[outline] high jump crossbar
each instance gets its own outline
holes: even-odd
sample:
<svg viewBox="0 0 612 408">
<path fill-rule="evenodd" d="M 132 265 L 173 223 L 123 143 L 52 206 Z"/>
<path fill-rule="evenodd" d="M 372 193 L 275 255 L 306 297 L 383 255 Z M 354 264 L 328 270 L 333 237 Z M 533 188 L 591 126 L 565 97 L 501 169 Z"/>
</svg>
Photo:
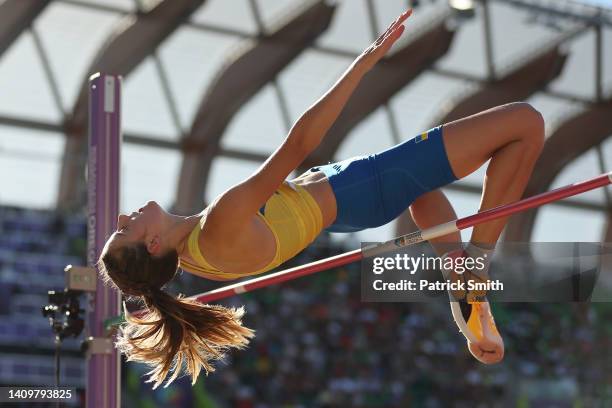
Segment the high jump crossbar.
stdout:
<svg viewBox="0 0 612 408">
<path fill-rule="evenodd" d="M 283 282 L 355 262 L 368 257 L 374 256 L 443 236 L 493 220 L 502 218 L 507 216 L 595 189 L 606 186 L 612 183 L 612 171 L 590 179 L 565 186 L 508 204 L 500 206 L 475 214 L 422 230 L 413 232 L 382 243 L 369 245 L 362 248 L 306 264 L 226 286 L 197 295 L 191 298 L 203 303 L 208 303 Z"/>
<path fill-rule="evenodd" d="M 418 231 L 413 232 L 382 243 L 369 245 L 362 248 L 302 265 L 233 284 L 190 297 L 202 303 L 208 303 L 255 290 L 352 263 L 370 257 L 378 255 L 440 237 L 493 220 L 502 218 L 517 213 L 612 184 L 612 171 L 593 178 L 562 187 L 511 203 L 503 205 L 472 215 Z M 105 327 L 109 327 L 118 324 L 124 319 L 120 316 L 106 320 Z M 137 315 L 142 311 L 137 311 L 133 313 Z"/>
</svg>

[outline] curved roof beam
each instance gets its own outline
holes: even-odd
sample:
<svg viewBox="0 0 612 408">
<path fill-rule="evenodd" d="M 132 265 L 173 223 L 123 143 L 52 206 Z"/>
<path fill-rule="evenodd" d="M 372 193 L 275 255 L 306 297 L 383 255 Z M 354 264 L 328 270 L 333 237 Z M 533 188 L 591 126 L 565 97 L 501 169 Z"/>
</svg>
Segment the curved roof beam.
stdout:
<svg viewBox="0 0 612 408">
<path fill-rule="evenodd" d="M 328 132 L 320 146 L 309 156 L 301 167 L 306 168 L 332 160 L 335 153 L 343 141 L 353 128 L 382 105 L 386 103 L 405 86 L 425 71 L 438 59 L 445 55 L 449 49 L 456 32 L 448 28 L 446 19 L 442 19 L 421 33 L 412 41 L 389 57 L 382 60 L 364 77 L 337 119 Z"/>
<path fill-rule="evenodd" d="M 612 135 L 612 100 L 595 104 L 588 109 L 572 117 L 559 126 L 555 132 L 547 139 L 542 152 L 535 166 L 531 177 L 523 196 L 529 196 L 549 190 L 552 183 L 556 177 L 569 163 L 595 146 L 603 142 L 608 136 Z M 537 208 L 510 217 L 504 236 L 504 240 L 514 242 L 520 241 L 525 242 L 530 240 L 538 210 Z M 611 219 L 608 217 L 608 232 L 610 232 Z"/>
<path fill-rule="evenodd" d="M 561 53 L 558 45 L 540 54 L 498 79 L 492 80 L 484 84 L 482 88 L 461 100 L 448 110 L 442 113 L 432 126 L 445 123 L 471 115 L 494 106 L 520 100 L 524 100 L 534 93 L 543 88 L 560 74 L 566 60 L 567 55 Z"/>
<path fill-rule="evenodd" d="M 336 7 L 325 1 L 318 1 L 288 20 L 275 31 L 265 35 L 256 44 L 249 40 L 237 54 L 232 56 L 217 75 L 201 102 L 192 126 L 190 135 L 183 140 L 184 159 L 178 183 L 177 198 L 173 211 L 181 214 L 201 209 L 206 185 L 213 157 L 218 153 L 221 138 L 229 122 L 239 109 L 278 74 L 328 28 Z"/>
<path fill-rule="evenodd" d="M 128 15 L 121 22 L 94 59 L 87 73 L 106 72 L 126 76 L 147 57 L 196 10 L 201 6 L 204 0 L 163 0 L 147 12 Z M 80 179 L 83 172 L 87 153 L 86 136 L 87 132 L 88 96 L 88 78 L 85 78 L 71 116 L 66 119 L 64 126 L 66 130 L 67 141 L 64 153 L 58 198 L 58 208 L 72 208 L 81 204 L 85 195 L 83 191 L 79 190 Z"/>
<path fill-rule="evenodd" d="M 27 29 L 42 11 L 50 2 L 49 0 L 7 0 L 0 4 L 0 56 L 6 51 L 25 29 Z"/>
</svg>

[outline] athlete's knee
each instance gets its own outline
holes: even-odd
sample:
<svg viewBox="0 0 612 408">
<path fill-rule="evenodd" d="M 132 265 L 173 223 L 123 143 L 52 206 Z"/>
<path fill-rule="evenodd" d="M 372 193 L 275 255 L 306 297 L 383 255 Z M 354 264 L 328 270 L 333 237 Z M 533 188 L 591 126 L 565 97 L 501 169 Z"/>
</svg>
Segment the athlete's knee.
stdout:
<svg viewBox="0 0 612 408">
<path fill-rule="evenodd" d="M 527 125 L 536 132 L 543 135 L 544 129 L 545 124 L 543 115 L 532 105 L 526 102 L 521 102 L 521 107 L 522 115 Z"/>
<path fill-rule="evenodd" d="M 545 138 L 545 124 L 543 116 L 534 106 L 526 102 L 515 102 L 514 106 L 519 116 L 519 122 L 521 126 L 521 140 L 525 147 L 527 153 L 535 157 L 539 156 L 544 144 Z"/>
</svg>

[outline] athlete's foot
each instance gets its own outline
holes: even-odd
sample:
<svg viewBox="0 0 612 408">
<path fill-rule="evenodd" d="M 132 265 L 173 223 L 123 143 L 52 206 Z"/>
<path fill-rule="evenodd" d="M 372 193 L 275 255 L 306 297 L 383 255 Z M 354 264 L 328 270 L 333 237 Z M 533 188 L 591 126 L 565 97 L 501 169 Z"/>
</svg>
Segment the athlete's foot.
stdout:
<svg viewBox="0 0 612 408">
<path fill-rule="evenodd" d="M 468 347 L 472 355 L 479 361 L 486 364 L 492 364 L 502 361 L 504 354 L 504 345 L 503 340 L 496 327 L 490 308 L 489 303 L 485 302 L 475 302 L 470 304 L 472 309 L 471 318 L 467 320 L 467 328 L 475 335 L 472 342 L 466 335 Z"/>
<path fill-rule="evenodd" d="M 471 354 L 479 361 L 486 364 L 492 364 L 501 361 L 504 355 L 504 343 L 496 327 L 489 304 L 486 298 L 486 292 L 463 290 L 449 291 L 452 315 L 461 332 L 465 337 Z M 463 282 L 467 285 L 468 280 L 486 281 L 488 276 L 467 271 L 462 274 L 458 274 L 453 270 L 443 270 L 445 278 L 453 282 Z M 463 251 L 459 249 L 443 256 L 447 258 L 456 258 L 466 256 Z"/>
</svg>

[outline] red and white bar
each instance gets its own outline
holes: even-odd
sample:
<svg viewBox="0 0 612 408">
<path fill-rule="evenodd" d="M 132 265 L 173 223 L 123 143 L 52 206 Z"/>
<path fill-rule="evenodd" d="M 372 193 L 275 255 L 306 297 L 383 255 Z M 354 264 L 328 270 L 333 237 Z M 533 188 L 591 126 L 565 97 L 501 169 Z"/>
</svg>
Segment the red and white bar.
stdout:
<svg viewBox="0 0 612 408">
<path fill-rule="evenodd" d="M 566 186 L 509 204 L 501 206 L 443 224 L 408 234 L 386 242 L 355 250 L 300 266 L 277 272 L 216 289 L 194 297 L 194 298 L 203 303 L 207 303 L 275 284 L 283 282 L 355 262 L 367 257 L 374 256 L 445 235 L 493 220 L 505 217 L 529 209 L 612 184 L 612 172 L 587 180 Z"/>
</svg>

